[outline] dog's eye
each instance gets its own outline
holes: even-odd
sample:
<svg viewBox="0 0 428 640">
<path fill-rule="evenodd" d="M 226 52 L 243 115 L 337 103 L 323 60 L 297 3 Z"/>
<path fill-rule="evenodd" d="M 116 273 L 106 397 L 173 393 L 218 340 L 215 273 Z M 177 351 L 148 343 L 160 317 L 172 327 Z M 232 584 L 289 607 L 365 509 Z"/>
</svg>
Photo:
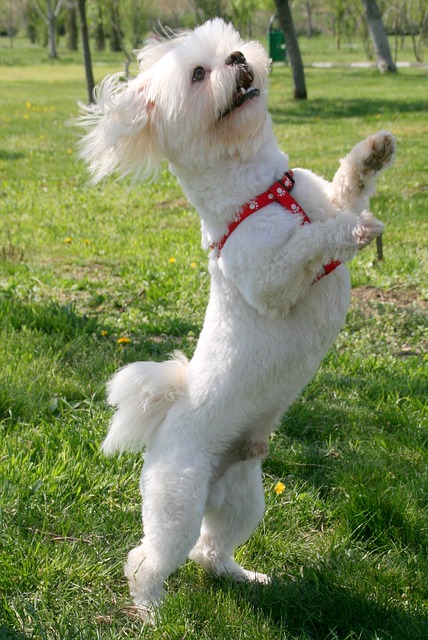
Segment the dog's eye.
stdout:
<svg viewBox="0 0 428 640">
<path fill-rule="evenodd" d="M 199 82 L 203 80 L 205 76 L 205 70 L 203 67 L 199 66 L 194 69 L 192 79 L 193 82 Z"/>
</svg>

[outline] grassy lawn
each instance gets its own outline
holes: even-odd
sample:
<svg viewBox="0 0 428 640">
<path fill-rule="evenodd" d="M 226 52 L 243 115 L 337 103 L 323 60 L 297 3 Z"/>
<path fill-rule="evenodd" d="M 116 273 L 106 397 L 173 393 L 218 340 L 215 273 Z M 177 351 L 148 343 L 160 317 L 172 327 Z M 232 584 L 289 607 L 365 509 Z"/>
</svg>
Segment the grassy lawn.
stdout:
<svg viewBox="0 0 428 640">
<path fill-rule="evenodd" d="M 162 360 L 175 347 L 191 356 L 202 323 L 208 292 L 206 257 L 200 246 L 198 217 L 165 169 L 159 181 L 133 188 L 113 181 L 96 188 L 88 187 L 83 167 L 75 160 L 76 131 L 69 125 L 77 112 L 76 101 L 86 97 L 82 66 L 75 54 L 48 65 L 44 51 L 0 47 L 0 617 L 0 639 L 88 640 L 95 638 L 305 640 L 421 640 L 428 637 L 428 541 L 427 308 L 428 110 L 426 69 L 403 69 L 395 76 L 381 76 L 373 69 L 307 69 L 308 102 L 292 102 L 290 68 L 276 65 L 271 78 L 270 106 L 278 138 L 293 166 L 306 166 L 331 179 L 339 160 L 353 144 L 377 129 L 390 129 L 398 136 L 397 164 L 381 178 L 371 209 L 386 224 L 383 262 L 376 261 L 376 247 L 368 247 L 352 264 L 353 300 L 346 325 L 314 380 L 288 413 L 271 442 L 271 452 L 264 465 L 267 510 L 264 522 L 237 555 L 243 564 L 274 575 L 272 586 L 258 589 L 210 579 L 190 561 L 171 578 L 160 628 L 142 629 L 132 609 L 122 569 L 125 554 L 140 538 L 139 455 L 106 460 L 98 452 L 111 415 L 105 404 L 105 382 L 118 365 L 138 359 Z M 121 56 L 95 57 L 96 78 L 121 68 Z M 273 490 L 279 480 L 286 486 L 281 494 Z"/>
</svg>

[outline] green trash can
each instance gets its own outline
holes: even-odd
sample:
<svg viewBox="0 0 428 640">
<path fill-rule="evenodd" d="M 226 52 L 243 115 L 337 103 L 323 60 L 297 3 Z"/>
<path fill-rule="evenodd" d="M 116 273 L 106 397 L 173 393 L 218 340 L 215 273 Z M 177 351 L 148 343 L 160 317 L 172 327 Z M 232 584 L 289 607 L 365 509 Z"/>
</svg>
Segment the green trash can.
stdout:
<svg viewBox="0 0 428 640">
<path fill-rule="evenodd" d="M 273 15 L 270 19 L 269 23 L 268 34 L 268 52 L 269 56 L 273 62 L 287 62 L 285 39 L 284 32 L 280 29 L 274 26 L 274 24 L 278 17 L 277 15 Z"/>
</svg>

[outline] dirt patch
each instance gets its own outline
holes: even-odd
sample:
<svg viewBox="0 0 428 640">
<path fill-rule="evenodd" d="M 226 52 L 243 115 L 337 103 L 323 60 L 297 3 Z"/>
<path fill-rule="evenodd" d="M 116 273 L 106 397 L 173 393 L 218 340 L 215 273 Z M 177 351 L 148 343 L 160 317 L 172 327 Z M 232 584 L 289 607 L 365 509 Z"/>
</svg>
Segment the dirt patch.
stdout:
<svg viewBox="0 0 428 640">
<path fill-rule="evenodd" d="M 190 207 L 189 203 L 187 199 L 183 197 L 179 197 L 179 198 L 169 200 L 165 200 L 160 202 L 155 205 L 159 208 L 163 209 L 167 208 L 169 209 L 178 208 L 182 208 L 189 209 Z"/>
<path fill-rule="evenodd" d="M 428 317 L 428 301 L 413 289 L 394 287 L 387 290 L 383 290 L 371 286 L 366 287 L 357 287 L 351 291 L 351 309 L 360 312 L 366 317 L 386 325 L 393 322 L 394 330 L 391 334 L 386 327 L 384 339 L 391 344 L 391 351 L 396 357 L 418 356 L 428 352 L 428 343 L 426 339 L 426 335 L 423 331 Z"/>
<path fill-rule="evenodd" d="M 351 306 L 359 308 L 361 311 L 373 309 L 374 304 L 378 303 L 385 304 L 390 304 L 402 308 L 408 307 L 422 311 L 428 311 L 428 300 L 426 300 L 416 291 L 412 289 L 393 287 L 387 290 L 382 290 L 375 287 L 368 286 L 366 287 L 357 287 L 351 290 Z"/>
<path fill-rule="evenodd" d="M 83 265 L 73 264 L 65 264 L 61 266 L 61 277 L 74 280 L 76 281 L 76 283 L 85 278 L 89 281 L 95 283 L 102 282 L 106 280 L 109 281 L 121 280 L 121 278 L 113 273 L 112 272 L 112 268 L 108 265 L 87 261 L 89 262 Z"/>
</svg>

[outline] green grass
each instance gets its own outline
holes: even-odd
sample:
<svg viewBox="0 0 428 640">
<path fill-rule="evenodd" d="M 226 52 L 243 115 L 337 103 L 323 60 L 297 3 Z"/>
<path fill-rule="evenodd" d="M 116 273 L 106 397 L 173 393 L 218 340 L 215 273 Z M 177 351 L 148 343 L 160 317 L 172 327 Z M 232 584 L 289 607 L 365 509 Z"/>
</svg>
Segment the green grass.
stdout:
<svg viewBox="0 0 428 640">
<path fill-rule="evenodd" d="M 272 76 L 270 104 L 280 145 L 290 154 L 291 166 L 303 165 L 331 178 L 340 157 L 363 136 L 380 128 L 390 129 L 399 137 L 396 166 L 382 177 L 371 208 L 386 224 L 383 262 L 377 262 L 375 248 L 371 246 L 352 263 L 353 300 L 346 325 L 314 380 L 288 413 L 271 443 L 271 452 L 264 465 L 267 508 L 264 521 L 247 544 L 238 551 L 240 562 L 274 575 L 273 585 L 261 590 L 212 580 L 190 562 L 171 578 L 160 628 L 144 629 L 134 617 L 122 571 L 123 558 L 140 537 L 139 455 L 106 460 L 98 452 L 111 415 L 105 405 L 105 381 L 119 365 L 139 358 L 163 359 L 175 347 L 191 355 L 202 323 L 208 292 L 206 257 L 199 245 L 199 222 L 176 183 L 165 170 L 158 182 L 133 188 L 116 182 L 92 189 L 74 155 L 76 133 L 68 124 L 76 114 L 76 100 L 86 99 L 83 72 L 77 57 L 50 65 L 36 52 L 20 49 L 13 53 L 1 49 L 0 146 L 0 549 L 0 638 L 15 640 L 106 638 L 300 640 L 421 640 L 428 636 L 428 455 L 426 350 L 427 346 L 427 123 L 426 75 L 424 69 L 405 69 L 396 76 L 380 76 L 373 70 L 307 69 L 308 102 L 292 102 L 290 69 L 276 65 Z M 121 68 L 121 56 L 107 55 L 108 66 L 95 66 L 97 78 Z M 280 496 L 273 489 L 279 479 L 286 485 Z M 117 344 L 120 337 L 129 337 L 130 343 Z"/>
</svg>

